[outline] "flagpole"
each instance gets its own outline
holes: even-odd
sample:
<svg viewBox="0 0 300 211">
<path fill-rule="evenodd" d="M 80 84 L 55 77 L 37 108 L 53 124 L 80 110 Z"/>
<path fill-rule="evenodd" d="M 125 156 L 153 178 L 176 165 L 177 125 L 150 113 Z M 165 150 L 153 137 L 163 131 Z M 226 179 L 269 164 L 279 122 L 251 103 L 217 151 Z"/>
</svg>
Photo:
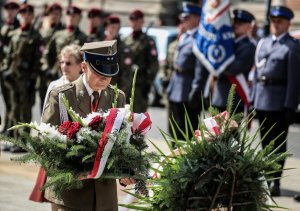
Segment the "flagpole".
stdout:
<svg viewBox="0 0 300 211">
<path fill-rule="evenodd" d="M 270 32 L 270 21 L 269 17 L 270 13 L 270 9 L 272 2 L 272 0 L 266 0 L 266 12 L 265 19 L 264 32 L 264 36 L 268 36 Z"/>
</svg>

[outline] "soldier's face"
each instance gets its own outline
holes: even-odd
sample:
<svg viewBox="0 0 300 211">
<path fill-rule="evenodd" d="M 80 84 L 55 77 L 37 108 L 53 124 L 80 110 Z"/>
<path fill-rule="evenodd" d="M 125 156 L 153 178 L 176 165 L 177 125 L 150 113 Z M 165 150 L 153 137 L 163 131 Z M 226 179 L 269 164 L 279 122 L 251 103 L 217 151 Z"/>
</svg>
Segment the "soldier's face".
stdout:
<svg viewBox="0 0 300 211">
<path fill-rule="evenodd" d="M 12 23 L 18 12 L 18 10 L 14 9 L 5 9 L 4 12 L 4 16 L 7 23 Z"/>
<path fill-rule="evenodd" d="M 90 24 L 90 25 L 92 28 L 97 27 L 98 27 L 103 24 L 101 23 L 103 22 L 101 18 L 99 17 L 91 17 L 93 18 L 89 18 Z"/>
<path fill-rule="evenodd" d="M 251 27 L 251 23 L 248 23 L 237 20 L 234 20 L 233 28 L 234 30 L 235 37 L 239 37 L 244 35 L 248 35 L 246 34 L 250 33 Z"/>
<path fill-rule="evenodd" d="M 51 23 L 56 23 L 60 22 L 62 14 L 61 11 L 57 10 L 53 10 L 48 16 L 50 24 Z"/>
<path fill-rule="evenodd" d="M 82 70 L 85 74 L 86 80 L 89 85 L 93 90 L 93 91 L 97 91 L 105 89 L 109 84 L 111 80 L 111 77 L 108 77 L 102 76 L 95 72 L 88 63 L 84 62 L 83 61 L 82 66 L 81 64 Z"/>
<path fill-rule="evenodd" d="M 21 12 L 20 15 L 20 24 L 22 25 L 26 25 L 31 23 L 34 17 L 34 14 L 30 12 L 26 11 L 25 12 Z"/>
<path fill-rule="evenodd" d="M 78 26 L 80 21 L 81 16 L 77 14 L 70 14 L 66 16 L 66 25 L 69 26 Z"/>
<path fill-rule="evenodd" d="M 186 30 L 190 30 L 193 29 L 199 25 L 200 20 L 200 16 L 192 14 L 191 14 L 189 15 L 188 15 L 184 17 L 182 17 L 182 21 L 183 25 Z"/>
<path fill-rule="evenodd" d="M 120 25 L 121 24 L 110 24 L 106 26 L 105 33 L 107 35 L 110 37 L 114 38 L 117 37 L 118 33 L 119 33 Z"/>
<path fill-rule="evenodd" d="M 133 30 L 133 31 L 137 31 L 141 30 L 144 23 L 144 20 L 141 18 L 137 19 L 130 19 L 130 24 Z"/>
<path fill-rule="evenodd" d="M 271 17 L 270 19 L 271 23 L 270 26 L 270 30 L 273 35 L 278 36 L 286 32 L 288 32 L 289 27 L 290 25 L 290 21 L 288 19 L 281 17 Z"/>
<path fill-rule="evenodd" d="M 70 82 L 74 81 L 75 80 L 80 76 L 81 70 L 81 63 L 77 63 L 76 59 L 74 56 L 67 53 L 63 55 L 61 55 L 60 63 L 60 67 L 62 72 L 63 77 Z"/>
</svg>

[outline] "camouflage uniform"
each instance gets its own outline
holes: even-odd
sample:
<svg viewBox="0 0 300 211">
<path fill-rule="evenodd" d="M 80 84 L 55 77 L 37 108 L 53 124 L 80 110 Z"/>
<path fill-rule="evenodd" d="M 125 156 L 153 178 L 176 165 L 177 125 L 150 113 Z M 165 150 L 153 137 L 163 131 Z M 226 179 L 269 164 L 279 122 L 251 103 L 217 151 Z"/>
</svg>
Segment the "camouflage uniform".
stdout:
<svg viewBox="0 0 300 211">
<path fill-rule="evenodd" d="M 148 106 L 148 96 L 150 89 L 152 83 L 154 79 L 159 68 L 156 45 L 154 40 L 143 32 L 139 31 L 134 34 L 129 36 L 125 38 L 124 42 L 125 46 L 122 50 L 122 62 L 126 67 L 130 66 L 133 68 L 125 68 L 126 72 L 122 71 L 121 76 L 120 74 L 121 80 L 120 88 L 124 91 L 127 98 L 130 98 L 131 94 L 131 87 L 128 85 L 131 84 L 133 74 L 132 70 L 136 64 L 138 68 L 137 80 L 136 81 L 134 112 L 140 113 L 146 111 Z"/>
<path fill-rule="evenodd" d="M 63 47 L 70 44 L 76 44 L 81 46 L 82 45 L 86 42 L 87 37 L 79 28 L 75 28 L 72 33 L 68 33 L 67 29 L 58 31 L 54 33 L 53 37 L 50 40 L 48 46 L 45 48 L 42 61 L 44 62 L 42 68 L 42 70 L 47 72 L 47 76 L 48 80 L 53 80 L 57 79 L 60 75 L 60 70 L 58 62 L 58 56 L 60 53 Z"/>
<path fill-rule="evenodd" d="M 52 80 L 50 79 L 52 78 L 48 78 L 49 73 L 49 69 L 47 68 L 47 64 L 52 64 L 56 62 L 56 55 L 52 55 L 48 53 L 42 52 L 44 53 L 41 59 L 42 68 L 41 69 L 39 77 L 37 86 L 38 88 L 41 101 L 42 103 L 44 100 L 47 89 L 48 86 Z M 53 27 L 45 29 L 42 28 L 40 31 L 42 38 L 43 48 L 45 49 L 49 49 L 49 45 L 52 38 L 55 33 L 56 32 L 65 29 L 64 25 L 62 23 L 58 23 Z"/>
<path fill-rule="evenodd" d="M 10 41 L 7 53 L 3 62 L 2 68 L 3 76 L 5 81 L 5 85 L 10 89 L 10 96 L 11 110 L 9 114 L 8 114 L 12 120 L 12 125 L 7 126 L 11 126 L 20 122 L 31 122 L 31 109 L 35 102 L 35 87 L 37 76 L 40 70 L 41 42 L 41 35 L 32 27 L 28 27 L 27 29 L 23 30 L 20 28 L 11 32 L 11 41 Z M 18 135 L 17 132 L 13 135 L 16 137 Z"/>
<path fill-rule="evenodd" d="M 105 38 L 104 32 L 104 28 L 102 27 L 100 27 L 97 29 L 92 30 L 92 31 L 87 37 L 87 38 L 86 42 L 90 42 L 103 41 Z"/>
<path fill-rule="evenodd" d="M 13 23 L 14 24 L 5 24 L 1 27 L 0 36 L 0 62 L 2 67 L 2 64 L 5 54 L 7 54 L 9 42 L 11 37 L 9 36 L 10 32 L 14 30 L 19 27 L 19 23 L 17 19 L 15 19 Z M 9 117 L 10 110 L 12 106 L 9 98 L 10 94 L 10 89 L 8 89 L 8 87 L 4 85 L 4 80 L 0 71 L 0 82 L 2 93 L 4 100 L 6 108 L 5 119 L 3 131 L 5 131 L 9 128 L 8 127 L 12 125 L 11 120 Z M 6 81 L 7 86 L 9 82 L 10 81 Z M 11 86 L 10 84 L 9 88 Z"/>
</svg>

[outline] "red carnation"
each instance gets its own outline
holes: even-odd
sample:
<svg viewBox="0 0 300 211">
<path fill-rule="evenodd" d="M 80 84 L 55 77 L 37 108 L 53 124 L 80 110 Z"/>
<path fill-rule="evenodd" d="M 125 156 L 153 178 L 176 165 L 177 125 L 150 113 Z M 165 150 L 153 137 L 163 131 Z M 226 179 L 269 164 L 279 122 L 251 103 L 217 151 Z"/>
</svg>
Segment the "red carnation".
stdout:
<svg viewBox="0 0 300 211">
<path fill-rule="evenodd" d="M 58 130 L 61 134 L 66 135 L 67 135 L 68 129 L 71 127 L 72 123 L 73 122 L 67 121 L 63 123 L 59 126 Z"/>
<path fill-rule="evenodd" d="M 90 127 L 94 130 L 97 130 L 99 127 L 102 121 L 102 117 L 100 116 L 95 116 L 88 125 Z"/>
<path fill-rule="evenodd" d="M 74 139 L 76 136 L 76 134 L 80 129 L 82 127 L 79 122 L 73 122 L 71 126 L 68 130 L 67 135 L 68 139 Z"/>
</svg>

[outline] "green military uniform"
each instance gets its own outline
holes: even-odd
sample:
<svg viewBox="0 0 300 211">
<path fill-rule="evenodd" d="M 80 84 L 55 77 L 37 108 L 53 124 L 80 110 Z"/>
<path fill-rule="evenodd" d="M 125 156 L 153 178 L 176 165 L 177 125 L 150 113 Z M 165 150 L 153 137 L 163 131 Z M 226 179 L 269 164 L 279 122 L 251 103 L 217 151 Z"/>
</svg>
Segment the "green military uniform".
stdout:
<svg viewBox="0 0 300 211">
<path fill-rule="evenodd" d="M 87 36 L 87 40 L 85 41 L 90 42 L 103 41 L 105 38 L 104 29 L 101 25 L 101 27 L 96 28 L 98 29 L 93 29 L 91 33 Z"/>
<path fill-rule="evenodd" d="M 122 62 L 125 66 L 129 66 L 134 67 L 136 65 L 138 68 L 137 80 L 136 82 L 134 112 L 138 113 L 145 112 L 148 106 L 148 95 L 153 81 L 159 68 L 156 45 L 154 40 L 142 31 L 138 31 L 140 32 L 135 32 L 131 35 L 125 38 L 124 41 L 125 46 L 122 50 Z M 128 68 L 126 71 L 122 71 L 120 76 L 121 78 L 121 88 L 125 93 L 128 98 L 131 94 L 130 92 L 131 90 L 128 86 L 130 82 L 131 85 L 132 77 L 132 68 Z"/>
<path fill-rule="evenodd" d="M 43 56 L 43 61 L 47 61 L 48 62 L 44 63 L 42 69 L 48 73 L 47 76 L 49 80 L 53 80 L 57 79 L 60 75 L 60 70 L 58 62 L 58 56 L 64 46 L 71 44 L 83 45 L 84 42 L 86 42 L 87 37 L 79 28 L 75 28 L 72 32 L 72 33 L 68 32 L 67 29 L 58 31 L 54 33 L 53 37 L 49 40 L 49 45 L 45 48 Z"/>
<path fill-rule="evenodd" d="M 5 23 L 2 27 L 1 25 L 0 34 L 0 63 L 2 67 L 2 63 L 5 55 L 7 54 L 9 44 L 10 40 L 10 32 L 18 28 L 19 27 L 19 23 L 17 19 L 15 18 L 14 22 L 11 24 L 7 24 Z M 6 108 L 5 119 L 3 131 L 6 131 L 12 124 L 8 114 L 11 112 L 11 106 L 12 108 L 11 102 L 9 97 L 10 95 L 10 89 L 7 88 L 12 86 L 11 85 L 7 86 L 3 85 L 5 84 L 9 85 L 9 81 L 3 82 L 5 81 L 2 75 L 0 69 L 0 82 L 2 93 L 4 100 Z"/>
<path fill-rule="evenodd" d="M 41 101 L 42 102 L 44 101 L 46 93 L 48 86 L 52 80 L 51 81 L 51 76 L 49 79 L 47 76 L 52 73 L 49 73 L 48 64 L 53 64 L 57 61 L 55 59 L 57 55 L 53 55 L 53 52 L 46 52 L 48 53 L 44 52 L 49 49 L 50 42 L 55 33 L 58 31 L 65 29 L 64 25 L 61 23 L 59 23 L 54 26 L 49 28 L 43 28 L 39 31 L 42 37 L 43 49 L 43 55 L 41 59 L 41 64 L 42 66 L 37 85 L 38 88 Z M 43 106 L 43 104 L 40 105 Z"/>
<path fill-rule="evenodd" d="M 37 76 L 40 70 L 41 42 L 41 34 L 30 26 L 22 30 L 21 28 L 15 30 L 10 33 L 11 39 L 5 59 L 3 60 L 2 71 L 5 81 L 4 85 L 11 91 L 10 95 L 11 111 L 9 115 L 12 120 L 12 124 L 17 124 L 17 122 L 31 122 L 31 109 L 35 102 L 35 87 Z M 15 136 L 19 134 L 16 133 Z"/>
</svg>

